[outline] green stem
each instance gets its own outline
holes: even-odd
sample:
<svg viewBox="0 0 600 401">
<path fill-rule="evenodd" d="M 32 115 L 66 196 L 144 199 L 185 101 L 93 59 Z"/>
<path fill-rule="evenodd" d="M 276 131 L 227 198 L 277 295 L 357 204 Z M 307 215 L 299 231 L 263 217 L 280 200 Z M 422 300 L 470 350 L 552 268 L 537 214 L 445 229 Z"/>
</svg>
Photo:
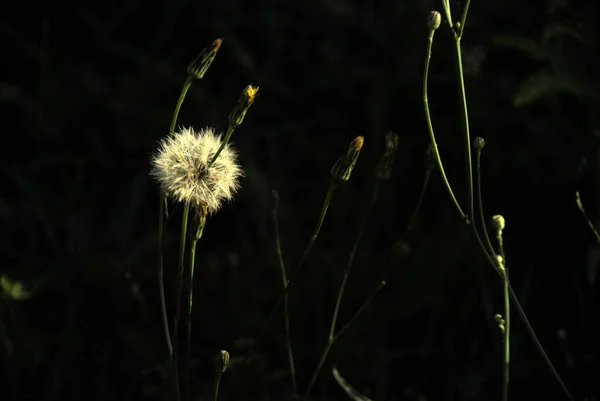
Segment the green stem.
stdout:
<svg viewBox="0 0 600 401">
<path fill-rule="evenodd" d="M 467 186 L 468 212 L 468 219 L 474 219 L 474 200 L 473 179 L 472 162 L 471 145 L 469 123 L 464 77 L 462 62 L 461 45 L 461 36 L 455 34 L 456 65 L 459 82 L 459 91 L 461 103 L 461 107 L 464 139 L 465 155 L 465 162 Z"/>
<path fill-rule="evenodd" d="M 162 253 L 164 234 L 164 220 L 166 217 L 166 196 L 162 191 L 161 193 L 159 211 L 158 245 L 159 247 L 159 272 L 158 277 L 161 311 L 164 333 L 170 360 L 172 363 L 173 351 L 168 323 L 168 318 L 166 308 L 166 302 L 164 284 L 164 275 L 163 252 Z"/>
<path fill-rule="evenodd" d="M 213 388 L 213 395 L 212 399 L 213 401 L 217 401 L 218 398 L 219 386 L 222 375 L 221 371 L 216 374 L 214 385 Z"/>
<path fill-rule="evenodd" d="M 196 249 L 198 241 L 201 239 L 205 225 L 205 218 L 201 218 L 195 235 L 190 244 L 189 269 L 189 282 L 188 305 L 186 320 L 187 342 L 187 347 L 186 370 L 185 368 L 186 376 L 185 380 L 187 399 L 191 400 L 191 323 L 192 317 L 193 295 L 193 288 L 195 265 Z"/>
<path fill-rule="evenodd" d="M 503 256 L 503 261 L 505 276 L 503 289 L 504 301 L 504 319 L 505 321 L 503 357 L 504 357 L 503 364 L 503 376 L 502 397 L 502 401 L 508 401 L 510 358 L 510 306 L 509 287 L 508 274 L 504 257 Z"/>
<path fill-rule="evenodd" d="M 330 327 L 329 340 L 333 339 L 335 332 L 338 315 L 350 272 L 352 268 L 356 253 L 361 242 L 372 211 L 376 203 L 380 189 L 381 181 L 377 180 L 371 200 L 366 211 L 357 237 L 350 252 L 347 264 L 341 284 L 339 289 L 337 298 Z"/>
<path fill-rule="evenodd" d="M 465 5 L 463 9 L 462 15 L 460 23 L 460 29 L 459 38 L 462 37 L 464 30 L 469 9 L 470 4 L 470 0 L 466 0 Z"/>
<path fill-rule="evenodd" d="M 232 125 L 229 125 L 224 138 L 219 148 L 211 160 L 207 168 L 208 169 L 210 169 L 213 165 L 222 151 L 228 143 L 236 127 Z"/>
<path fill-rule="evenodd" d="M 332 347 L 345 333 L 371 303 L 382 288 L 387 284 L 382 280 L 378 286 L 358 309 L 348 322 L 341 328 L 335 336 L 329 340 L 321 356 L 318 364 L 311 378 L 311 380 L 305 394 L 305 400 L 308 401 L 310 393 L 313 387 Z"/>
<path fill-rule="evenodd" d="M 434 34 L 435 30 L 430 30 L 429 32 L 427 53 L 425 63 L 423 82 L 423 97 L 426 120 L 430 137 L 431 144 L 440 173 L 442 179 L 449 195 L 461 217 L 464 220 L 468 223 L 469 217 L 464 213 L 455 196 L 444 170 L 436 141 L 430 114 L 428 99 L 428 82 L 429 70 L 432 48 Z"/>
<path fill-rule="evenodd" d="M 190 207 L 189 203 L 184 203 L 180 243 L 178 266 L 178 276 L 176 292 L 176 307 L 173 326 L 173 361 L 176 384 L 176 400 L 179 401 L 181 399 L 179 386 L 178 367 L 179 322 L 181 311 L 181 302 L 183 281 L 184 269 L 185 250 L 187 235 L 187 229 Z"/>
<path fill-rule="evenodd" d="M 169 130 L 169 136 L 173 136 L 175 128 L 180 110 L 187 93 L 193 81 L 193 77 L 188 75 L 182 89 L 175 108 L 174 113 L 171 124 Z"/>
<path fill-rule="evenodd" d="M 335 191 L 340 184 L 332 178 L 324 201 L 320 213 L 318 220 L 310 240 L 298 263 L 289 278 L 283 290 L 280 294 L 275 304 L 265 322 L 263 325 L 255 343 L 258 344 L 262 338 L 271 322 L 281 302 L 293 284 L 296 277 L 304 265 L 308 257 L 317 238 L 323 223 Z M 255 351 L 256 344 L 247 355 L 242 364 L 246 364 Z"/>
<path fill-rule="evenodd" d="M 298 400 L 298 391 L 294 358 L 291 337 L 289 309 L 289 294 L 285 291 L 284 298 L 284 316 L 285 328 L 286 346 L 288 354 L 288 358 L 289 366 L 293 389 L 294 398 Z M 283 288 L 285 289 L 287 282 L 287 276 L 282 251 L 279 231 L 278 212 L 278 194 L 274 191 L 274 202 L 272 211 L 274 226 L 277 256 L 282 277 Z"/>
<path fill-rule="evenodd" d="M 476 156 L 476 166 L 477 188 L 477 196 L 479 213 L 480 223 L 482 227 L 484 240 L 487 247 L 487 251 L 492 255 L 495 255 L 494 249 L 491 243 L 486 225 L 484 216 L 482 199 L 481 176 L 481 149 L 477 149 Z"/>
</svg>

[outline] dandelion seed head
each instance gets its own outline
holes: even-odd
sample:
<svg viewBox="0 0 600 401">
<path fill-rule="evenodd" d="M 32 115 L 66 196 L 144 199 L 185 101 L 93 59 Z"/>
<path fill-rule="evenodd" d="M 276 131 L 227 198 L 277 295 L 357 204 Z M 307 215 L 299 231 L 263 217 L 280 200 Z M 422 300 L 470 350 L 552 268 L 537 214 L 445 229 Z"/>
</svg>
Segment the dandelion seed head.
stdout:
<svg viewBox="0 0 600 401">
<path fill-rule="evenodd" d="M 244 174 L 237 162 L 237 153 L 228 143 L 209 170 L 208 165 L 222 144 L 221 135 L 215 134 L 213 127 L 208 127 L 197 132 L 190 128 L 184 128 L 169 137 L 162 140 L 157 154 L 153 155 L 151 159 L 151 170 L 150 175 L 156 179 L 162 191 L 178 202 L 189 203 L 193 206 L 200 207 L 205 204 L 208 213 L 213 214 L 220 209 L 224 201 L 231 201 L 239 187 L 239 178 Z"/>
</svg>

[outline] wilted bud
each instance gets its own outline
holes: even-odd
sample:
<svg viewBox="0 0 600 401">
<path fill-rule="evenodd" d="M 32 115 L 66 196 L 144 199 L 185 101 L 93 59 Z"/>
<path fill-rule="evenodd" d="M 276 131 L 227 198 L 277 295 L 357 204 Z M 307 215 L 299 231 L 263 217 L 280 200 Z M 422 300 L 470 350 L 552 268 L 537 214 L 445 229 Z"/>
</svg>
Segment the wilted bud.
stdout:
<svg viewBox="0 0 600 401">
<path fill-rule="evenodd" d="M 359 156 L 365 139 L 361 136 L 357 136 L 351 143 L 347 151 L 347 153 L 342 155 L 335 164 L 331 170 L 331 174 L 333 178 L 339 181 L 348 181 Z"/>
<path fill-rule="evenodd" d="M 505 227 L 505 220 L 503 216 L 501 215 L 494 215 L 491 220 L 492 224 L 492 229 L 495 233 L 496 232 L 502 231 Z"/>
<path fill-rule="evenodd" d="M 225 372 L 228 366 L 230 359 L 229 353 L 225 350 L 221 350 L 215 357 L 214 360 L 214 364 L 215 370 L 217 374 L 221 374 Z"/>
<path fill-rule="evenodd" d="M 424 159 L 424 163 L 426 171 L 431 171 L 436 167 L 437 163 L 435 156 L 435 151 L 434 153 L 433 145 L 430 143 L 425 153 Z"/>
<path fill-rule="evenodd" d="M 385 150 L 376 168 L 375 176 L 379 180 L 387 180 L 390 178 L 394 160 L 395 154 L 398 144 L 399 139 L 398 135 L 391 132 L 387 132 L 386 137 Z"/>
<path fill-rule="evenodd" d="M 257 86 L 248 85 L 243 91 L 234 109 L 231 113 L 229 117 L 230 126 L 235 127 L 241 125 L 248 109 L 253 103 L 258 93 L 259 87 Z"/>
<path fill-rule="evenodd" d="M 485 141 L 484 138 L 480 137 L 476 137 L 474 140 L 473 144 L 475 149 L 479 151 L 483 149 L 485 145 Z"/>
<path fill-rule="evenodd" d="M 437 11 L 431 11 L 427 20 L 427 24 L 428 28 L 432 31 L 438 29 L 441 23 L 441 14 Z"/>
<path fill-rule="evenodd" d="M 196 59 L 189 64 L 187 69 L 188 75 L 196 79 L 202 79 L 208 69 L 212 63 L 222 43 L 222 39 L 218 38 L 210 46 L 202 50 L 202 51 L 196 58 Z"/>
</svg>

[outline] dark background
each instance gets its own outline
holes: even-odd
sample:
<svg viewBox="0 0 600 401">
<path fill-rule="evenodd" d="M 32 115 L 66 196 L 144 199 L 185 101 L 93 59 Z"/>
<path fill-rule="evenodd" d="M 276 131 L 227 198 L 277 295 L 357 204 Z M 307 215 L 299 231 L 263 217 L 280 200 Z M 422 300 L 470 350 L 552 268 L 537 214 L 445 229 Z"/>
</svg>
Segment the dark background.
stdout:
<svg viewBox="0 0 600 401">
<path fill-rule="evenodd" d="M 351 180 L 337 191 L 319 239 L 291 295 L 293 340 L 300 388 L 305 389 L 326 339 L 334 301 L 350 247 L 374 185 L 373 172 L 389 129 L 401 135 L 392 178 L 383 190 L 358 254 L 340 316 L 343 324 L 376 286 L 388 262 L 395 266 L 384 290 L 336 346 L 312 394 L 318 400 L 346 400 L 330 373 L 332 363 L 360 391 L 375 400 L 489 400 L 500 399 L 501 339 L 492 314 L 502 312 L 501 286 L 451 204 L 436 170 L 405 252 L 396 247 L 417 201 L 424 175 L 423 156 L 428 143 L 421 92 L 429 10 L 442 8 L 434 1 L 271 0 L 155 1 L 69 3 L 4 2 L 0 7 L 0 98 L 3 124 L 0 148 L 0 274 L 5 277 L 0 314 L 0 400 L 170 400 L 157 287 L 157 223 L 159 192 L 148 176 L 150 155 L 166 132 L 190 61 L 217 37 L 224 42 L 204 80 L 193 83 L 178 124 L 226 129 L 228 113 L 248 83 L 260 85 L 260 95 L 232 139 L 246 174 L 236 200 L 209 220 L 198 249 L 193 328 L 193 389 L 197 399 L 208 400 L 213 378 L 211 358 L 220 348 L 230 351 L 232 362 L 221 383 L 221 400 L 289 400 L 291 396 L 281 313 L 261 339 L 258 335 L 281 290 L 271 215 L 271 189 L 281 192 L 280 221 L 284 260 L 292 267 L 309 240 L 328 184 L 330 167 L 355 135 L 365 135 L 365 145 Z M 591 220 L 600 217 L 598 138 L 600 134 L 598 5 L 593 1 L 539 1 L 473 0 L 463 42 L 466 81 L 472 134 L 487 139 L 483 155 L 483 198 L 486 217 L 501 212 L 508 222 L 504 235 L 512 283 L 546 351 L 577 400 L 593 400 L 598 391 L 598 318 L 594 297 L 600 249 L 574 201 L 578 189 Z M 444 24 L 435 37 L 429 90 L 433 121 L 445 166 L 461 204 L 465 204 L 463 146 L 450 31 Z M 513 311 L 511 382 L 511 400 L 566 400 Z M 166 259 L 169 312 L 172 302 L 179 220 L 174 218 L 168 230 Z M 6 279 L 23 284 L 27 294 L 9 290 Z M 239 363 L 252 348 L 258 353 L 245 367 Z"/>
</svg>

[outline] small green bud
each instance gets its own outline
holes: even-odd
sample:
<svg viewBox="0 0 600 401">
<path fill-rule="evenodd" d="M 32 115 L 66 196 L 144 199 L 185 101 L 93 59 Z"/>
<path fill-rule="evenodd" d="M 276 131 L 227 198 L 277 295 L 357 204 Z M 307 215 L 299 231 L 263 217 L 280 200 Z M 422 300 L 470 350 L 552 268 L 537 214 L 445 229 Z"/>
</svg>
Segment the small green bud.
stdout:
<svg viewBox="0 0 600 401">
<path fill-rule="evenodd" d="M 348 181 L 350 177 L 354 167 L 357 161 L 364 142 L 364 137 L 358 135 L 351 143 L 346 153 L 342 155 L 331 169 L 331 174 L 333 178 L 339 181 Z"/>
<path fill-rule="evenodd" d="M 258 93 L 259 87 L 257 86 L 248 85 L 243 91 L 234 109 L 231 113 L 229 117 L 229 122 L 230 126 L 235 127 L 239 126 L 242 123 L 247 111 L 253 103 Z"/>
<path fill-rule="evenodd" d="M 222 39 L 218 38 L 210 46 L 202 50 L 200 54 L 188 65 L 187 70 L 189 76 L 195 79 L 202 79 L 208 69 L 212 63 L 222 43 Z"/>
<path fill-rule="evenodd" d="M 485 145 L 485 141 L 484 138 L 480 137 L 476 137 L 474 140 L 473 144 L 475 149 L 479 151 L 483 149 Z"/>
<path fill-rule="evenodd" d="M 393 165 L 395 154 L 398 144 L 399 139 L 398 135 L 391 132 L 386 134 L 386 140 L 385 149 L 377 166 L 376 169 L 375 175 L 378 180 L 389 180 L 391 173 Z"/>
<path fill-rule="evenodd" d="M 505 220 L 503 216 L 501 215 L 494 215 L 491 220 L 493 232 L 501 232 L 505 227 Z"/>
<path fill-rule="evenodd" d="M 441 14 L 437 11 L 431 11 L 427 20 L 427 25 L 430 31 L 434 31 L 434 30 L 438 29 L 441 23 Z"/>
<path fill-rule="evenodd" d="M 215 370 L 217 374 L 221 374 L 225 372 L 228 366 L 230 360 L 230 356 L 228 352 L 226 350 L 222 350 L 215 356 L 214 360 L 214 364 Z"/>
</svg>

